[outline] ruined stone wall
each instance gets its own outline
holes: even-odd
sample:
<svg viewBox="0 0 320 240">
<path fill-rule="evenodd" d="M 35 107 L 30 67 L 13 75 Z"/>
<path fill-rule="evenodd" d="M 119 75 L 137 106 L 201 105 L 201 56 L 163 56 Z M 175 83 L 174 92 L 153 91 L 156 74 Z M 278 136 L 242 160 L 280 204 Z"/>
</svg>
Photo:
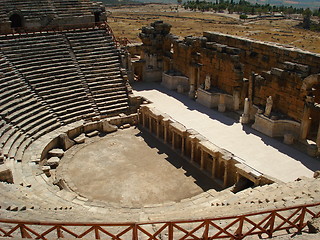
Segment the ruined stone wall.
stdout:
<svg viewBox="0 0 320 240">
<path fill-rule="evenodd" d="M 159 29 L 165 24 L 159 21 L 150 28 L 144 29 L 141 37 L 145 54 L 154 53 L 158 63 L 157 70 L 186 76 L 189 80 L 189 97 L 196 97 L 196 90 L 204 87 L 205 78 L 210 79 L 211 92 L 227 94 L 237 100 L 236 105 L 243 107 L 244 99 L 248 97 L 252 111 L 252 105 L 263 112 L 266 105 L 266 100 L 270 95 L 273 99 L 272 114 L 269 118 L 294 120 L 298 122 L 302 122 L 306 96 L 306 92 L 302 90 L 303 80 L 309 76 L 320 72 L 320 55 L 293 48 L 281 46 L 275 43 L 267 43 L 214 32 L 204 32 L 203 37 L 196 37 L 188 36 L 183 39 L 163 31 L 158 33 L 155 29 Z M 251 118 L 254 119 L 254 110 Z"/>
<path fill-rule="evenodd" d="M 273 102 L 273 111 L 278 113 L 280 118 L 284 118 L 289 117 L 299 122 L 302 118 L 305 101 L 304 97 L 301 94 L 301 87 L 303 80 L 299 74 L 293 72 L 287 71 L 280 71 L 276 69 L 271 69 L 273 70 L 267 72 L 263 72 L 252 79 L 253 83 L 253 102 L 254 104 L 263 108 L 266 104 L 266 99 L 270 96 L 272 96 Z"/>
<path fill-rule="evenodd" d="M 169 39 L 172 43 L 171 58 L 172 63 L 171 66 L 172 70 L 179 72 L 188 77 L 195 82 L 195 87 L 203 87 L 205 79 L 208 75 L 210 78 L 212 87 L 228 93 L 232 93 L 235 87 L 238 87 L 242 85 L 242 74 L 241 65 L 239 62 L 238 52 L 228 48 L 228 52 L 225 52 L 226 48 L 219 48 L 219 46 L 214 46 L 211 44 L 207 44 L 206 38 L 187 37 L 182 41 L 178 40 L 178 38 L 170 36 Z M 167 52 L 166 55 L 170 55 Z"/>
<path fill-rule="evenodd" d="M 251 72 L 261 73 L 263 71 L 269 71 L 273 67 L 281 67 L 283 63 L 287 61 L 305 65 L 305 66 L 298 66 L 301 69 L 297 69 L 303 74 L 308 74 L 306 75 L 314 74 L 319 72 L 320 59 L 320 55 L 304 51 L 303 50 L 290 47 L 286 47 L 278 45 L 275 43 L 267 43 L 234 36 L 231 35 L 213 32 L 204 32 L 204 37 L 208 38 L 208 42 L 214 42 L 226 45 L 232 47 L 241 49 L 240 56 L 240 60 L 244 65 L 244 76 L 248 78 Z M 309 69 L 304 68 L 308 65 Z"/>
</svg>

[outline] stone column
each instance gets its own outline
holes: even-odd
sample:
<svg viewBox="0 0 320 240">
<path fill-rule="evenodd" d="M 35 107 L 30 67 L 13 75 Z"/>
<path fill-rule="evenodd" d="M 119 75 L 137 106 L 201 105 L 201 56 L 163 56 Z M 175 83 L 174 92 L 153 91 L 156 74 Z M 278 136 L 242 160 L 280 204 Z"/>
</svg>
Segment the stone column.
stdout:
<svg viewBox="0 0 320 240">
<path fill-rule="evenodd" d="M 238 109 L 239 111 L 240 101 L 240 92 L 238 88 L 236 88 L 235 90 L 234 88 L 233 95 L 233 110 L 237 111 Z"/>
<path fill-rule="evenodd" d="M 167 141 L 167 127 L 164 122 L 164 142 L 166 145 Z"/>
<path fill-rule="evenodd" d="M 194 156 L 195 142 L 191 140 L 191 152 L 190 161 L 193 162 L 194 162 Z"/>
<path fill-rule="evenodd" d="M 185 150 L 185 140 L 183 136 L 181 136 L 181 154 L 183 157 Z"/>
<path fill-rule="evenodd" d="M 142 123 L 143 127 L 146 127 L 146 121 L 145 116 L 146 118 L 144 111 L 141 112 L 142 116 Z"/>
<path fill-rule="evenodd" d="M 138 125 L 142 124 L 141 123 L 141 119 L 142 121 L 141 117 L 141 113 L 140 109 L 137 109 L 137 115 Z"/>
<path fill-rule="evenodd" d="M 191 97 L 193 99 L 195 96 L 195 89 L 194 84 L 190 84 L 190 89 L 188 94 L 190 99 Z"/>
<path fill-rule="evenodd" d="M 249 123 L 250 119 L 250 113 L 249 115 L 250 106 L 249 99 L 247 98 L 245 98 L 244 107 L 244 111 L 241 118 L 241 122 L 242 124 L 246 124 Z"/>
<path fill-rule="evenodd" d="M 310 128 L 311 122 L 310 113 L 311 115 L 311 108 L 306 104 L 304 108 L 303 116 L 301 124 L 300 133 L 300 138 L 301 140 L 305 140 L 306 139 Z"/>
<path fill-rule="evenodd" d="M 205 153 L 203 149 L 201 149 L 201 156 L 200 169 L 203 170 L 204 169 L 204 165 L 205 157 L 205 155 L 204 157 Z"/>
<path fill-rule="evenodd" d="M 160 132 L 159 125 L 159 121 L 160 120 L 156 119 L 156 134 L 159 139 L 160 136 Z"/>
<path fill-rule="evenodd" d="M 218 111 L 220 112 L 224 112 L 226 111 L 225 98 L 225 94 L 220 94 L 219 98 Z"/>
<path fill-rule="evenodd" d="M 152 134 L 152 118 L 153 117 L 149 116 L 149 130 Z"/>
<path fill-rule="evenodd" d="M 172 131 L 172 148 L 175 149 L 175 133 L 176 132 Z"/>
<path fill-rule="evenodd" d="M 211 174 L 214 179 L 215 177 L 216 163 L 217 160 L 215 156 L 211 156 L 213 157 L 212 163 L 212 167 Z"/>
<path fill-rule="evenodd" d="M 224 184 L 223 182 L 225 189 L 227 187 L 228 181 L 228 165 L 229 164 L 225 163 L 224 176 Z"/>
</svg>

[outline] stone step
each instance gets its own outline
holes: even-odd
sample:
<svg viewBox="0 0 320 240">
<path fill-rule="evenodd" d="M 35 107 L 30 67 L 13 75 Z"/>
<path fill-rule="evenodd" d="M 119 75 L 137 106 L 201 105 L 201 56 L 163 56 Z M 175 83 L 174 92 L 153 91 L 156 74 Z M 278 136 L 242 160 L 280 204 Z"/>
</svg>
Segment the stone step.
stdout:
<svg viewBox="0 0 320 240">
<path fill-rule="evenodd" d="M 9 153 L 12 147 L 17 140 L 18 142 L 18 140 L 21 136 L 25 137 L 22 132 L 17 130 L 17 131 L 13 132 L 15 133 L 13 134 L 8 138 L 3 147 L 3 155 L 9 157 L 10 157 Z"/>
</svg>

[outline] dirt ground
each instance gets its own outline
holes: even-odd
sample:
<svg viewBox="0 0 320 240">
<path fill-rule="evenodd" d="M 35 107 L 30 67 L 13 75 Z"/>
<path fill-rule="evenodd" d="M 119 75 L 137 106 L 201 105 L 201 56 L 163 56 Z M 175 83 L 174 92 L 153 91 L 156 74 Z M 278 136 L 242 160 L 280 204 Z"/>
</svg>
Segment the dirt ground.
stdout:
<svg viewBox="0 0 320 240">
<path fill-rule="evenodd" d="M 319 32 L 314 32 L 295 27 L 301 21 L 290 19 L 272 20 L 250 20 L 240 21 L 235 13 L 233 15 L 208 12 L 195 12 L 187 11 L 180 7 L 178 11 L 172 8 L 177 6 L 173 5 L 150 4 L 141 6 L 130 6 L 108 7 L 107 10 L 110 11 L 108 18 L 108 22 L 114 32 L 116 37 L 126 37 L 132 42 L 140 42 L 138 35 L 142 27 L 147 25 L 157 20 L 162 20 L 172 25 L 171 33 L 183 37 L 191 35 L 196 36 L 202 36 L 203 31 L 212 31 L 246 37 L 253 39 L 271 42 L 276 42 L 285 45 L 297 47 L 311 52 L 320 53 L 320 36 Z"/>
<path fill-rule="evenodd" d="M 131 127 L 105 136 L 87 140 L 85 144 L 77 145 L 67 151 L 61 162 L 57 170 L 59 175 L 66 181 L 69 187 L 80 195 L 85 197 L 92 201 L 101 201 L 107 204 L 111 203 L 124 207 L 140 207 L 151 204 L 159 204 L 172 201 L 177 201 L 197 195 L 209 189 L 219 189 L 213 181 L 199 170 L 189 164 L 167 146 L 160 142 L 148 133 L 142 132 L 139 129 Z"/>
</svg>

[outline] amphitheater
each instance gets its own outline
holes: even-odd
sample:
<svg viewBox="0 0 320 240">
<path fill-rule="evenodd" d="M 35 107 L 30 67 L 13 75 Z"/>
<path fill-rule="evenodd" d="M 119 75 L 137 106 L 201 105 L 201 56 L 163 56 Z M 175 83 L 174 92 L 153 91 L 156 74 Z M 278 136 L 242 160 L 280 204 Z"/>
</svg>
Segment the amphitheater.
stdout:
<svg viewBox="0 0 320 240">
<path fill-rule="evenodd" d="M 0 7 L 0 102 L 0 238 L 71 239 L 253 239 L 264 238 L 287 239 L 319 239 L 320 195 L 320 55 L 286 46 L 211 32 L 204 32 L 202 36 L 181 38 L 170 33 L 171 26 L 159 20 L 141 29 L 141 44 L 122 44 L 113 34 L 106 20 L 106 9 L 101 3 L 84 0 L 14 0 L 2 0 Z"/>
</svg>

